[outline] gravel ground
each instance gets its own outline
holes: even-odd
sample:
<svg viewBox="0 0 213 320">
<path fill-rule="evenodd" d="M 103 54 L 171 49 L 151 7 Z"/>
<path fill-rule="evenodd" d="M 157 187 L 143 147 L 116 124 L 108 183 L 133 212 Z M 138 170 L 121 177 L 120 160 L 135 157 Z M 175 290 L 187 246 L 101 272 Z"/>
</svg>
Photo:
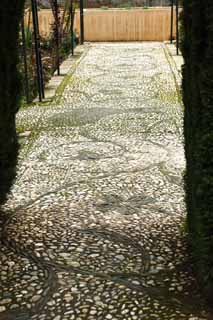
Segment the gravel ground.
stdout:
<svg viewBox="0 0 213 320">
<path fill-rule="evenodd" d="M 177 90 L 174 73 L 163 43 L 111 43 L 90 45 L 73 75 L 69 80 L 61 99 L 50 106 L 36 106 L 19 111 L 16 124 L 21 131 L 30 131 L 22 138 L 17 180 L 1 216 L 4 220 L 2 231 L 3 245 L 0 250 L 0 319 L 9 320 L 143 320 L 199 320 L 210 319 L 200 296 L 192 273 L 190 259 L 186 243 L 187 237 L 184 232 L 185 214 L 183 186 L 184 158 L 182 130 L 182 107 Z"/>
</svg>

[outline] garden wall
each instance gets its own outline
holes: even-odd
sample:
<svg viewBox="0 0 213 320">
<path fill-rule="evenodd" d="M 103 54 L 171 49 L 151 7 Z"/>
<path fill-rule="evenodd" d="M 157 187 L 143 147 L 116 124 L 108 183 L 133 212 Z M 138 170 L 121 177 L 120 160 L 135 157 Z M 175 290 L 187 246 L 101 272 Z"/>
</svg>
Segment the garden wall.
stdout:
<svg viewBox="0 0 213 320">
<path fill-rule="evenodd" d="M 169 39 L 170 35 L 170 21 L 171 9 L 168 7 L 164 8 L 134 9 L 125 10 L 127 9 L 109 9 L 105 10 L 101 9 L 85 9 L 84 13 L 85 37 L 85 41 L 164 41 Z M 39 25 L 41 34 L 47 36 L 50 32 L 50 30 L 53 19 L 51 10 L 45 9 L 39 11 Z M 80 29 L 79 13 L 77 10 L 75 20 L 75 28 L 78 34 Z M 174 18 L 174 33 L 175 35 L 176 24 Z"/>
</svg>

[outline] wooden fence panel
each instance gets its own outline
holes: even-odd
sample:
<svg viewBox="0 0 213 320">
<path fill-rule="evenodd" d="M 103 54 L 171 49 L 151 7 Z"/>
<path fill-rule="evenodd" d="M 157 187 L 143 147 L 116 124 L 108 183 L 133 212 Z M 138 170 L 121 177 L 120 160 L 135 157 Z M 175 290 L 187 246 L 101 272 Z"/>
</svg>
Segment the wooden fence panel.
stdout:
<svg viewBox="0 0 213 320">
<path fill-rule="evenodd" d="M 162 41 L 169 40 L 170 36 L 170 8 L 152 9 L 145 10 L 141 9 L 121 10 L 110 9 L 106 10 L 99 10 L 91 9 L 85 10 L 84 18 L 85 20 L 85 40 L 88 41 Z M 75 28 L 79 34 L 79 15 L 77 12 L 76 17 Z M 176 31 L 176 22 L 174 18 L 174 36 Z"/>
<path fill-rule="evenodd" d="M 88 41 L 161 41 L 169 40 L 170 36 L 170 19 L 171 9 L 168 7 L 164 8 L 142 9 L 129 9 L 131 10 L 113 9 L 104 10 L 96 9 L 86 9 L 84 12 L 85 40 Z M 53 22 L 53 18 L 51 10 L 45 9 L 39 11 L 39 24 L 41 35 L 46 36 L 50 35 L 51 25 Z M 80 33 L 80 22 L 79 11 L 76 11 L 75 22 L 74 28 L 79 35 Z M 175 13 L 174 16 L 174 36 L 176 32 L 176 24 Z M 25 20 L 27 24 L 28 15 L 26 14 Z"/>
</svg>

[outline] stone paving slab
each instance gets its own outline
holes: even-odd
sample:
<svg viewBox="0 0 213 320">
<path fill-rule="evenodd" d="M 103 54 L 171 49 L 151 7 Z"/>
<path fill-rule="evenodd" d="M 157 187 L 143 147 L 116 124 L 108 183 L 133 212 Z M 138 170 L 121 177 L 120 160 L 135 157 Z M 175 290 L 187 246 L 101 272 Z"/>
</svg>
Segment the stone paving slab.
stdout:
<svg viewBox="0 0 213 320">
<path fill-rule="evenodd" d="M 36 106 L 20 111 L 17 118 L 17 126 L 32 133 L 23 140 L 20 153 L 17 180 L 2 214 L 2 246 L 0 250 L 0 319 L 31 320 L 155 320 L 198 320 L 211 319 L 203 302 L 192 273 L 191 262 L 187 246 L 187 236 L 184 231 L 185 212 L 183 187 L 184 159 L 182 128 L 182 109 L 175 80 L 175 73 L 167 55 L 165 45 L 161 43 L 93 43 L 68 82 L 61 99 L 54 102 L 49 106 Z"/>
</svg>

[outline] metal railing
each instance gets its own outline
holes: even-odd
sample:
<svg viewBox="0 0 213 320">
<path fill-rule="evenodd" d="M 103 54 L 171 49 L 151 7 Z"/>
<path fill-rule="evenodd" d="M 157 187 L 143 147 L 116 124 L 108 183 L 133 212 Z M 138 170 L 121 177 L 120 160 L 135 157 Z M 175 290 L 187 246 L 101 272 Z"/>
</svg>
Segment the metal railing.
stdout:
<svg viewBox="0 0 213 320">
<path fill-rule="evenodd" d="M 52 32 L 49 38 L 41 37 L 39 27 L 39 0 L 28 0 L 26 3 L 26 11 L 21 23 L 21 53 L 22 59 L 21 68 L 23 79 L 23 89 L 27 104 L 34 99 L 34 95 L 38 95 L 40 102 L 45 98 L 44 86 L 49 77 L 56 71 L 58 76 L 60 73 L 60 65 L 64 58 L 70 54 L 74 55 L 74 50 L 76 42 L 76 37 L 74 31 L 74 27 L 75 9 L 77 5 L 80 6 L 81 16 L 81 42 L 83 45 L 84 40 L 83 5 L 83 0 L 79 0 L 79 2 L 72 0 L 66 0 L 62 1 L 56 0 L 48 0 L 48 4 L 52 10 L 53 20 L 51 27 Z M 45 56 L 45 52 L 48 52 L 48 56 Z"/>
<path fill-rule="evenodd" d="M 171 2 L 171 20 L 170 37 L 170 43 L 174 42 L 173 41 L 173 39 L 174 31 L 173 33 L 174 19 L 174 8 L 175 6 L 176 23 L 176 54 L 179 55 L 179 0 L 170 0 Z"/>
</svg>

